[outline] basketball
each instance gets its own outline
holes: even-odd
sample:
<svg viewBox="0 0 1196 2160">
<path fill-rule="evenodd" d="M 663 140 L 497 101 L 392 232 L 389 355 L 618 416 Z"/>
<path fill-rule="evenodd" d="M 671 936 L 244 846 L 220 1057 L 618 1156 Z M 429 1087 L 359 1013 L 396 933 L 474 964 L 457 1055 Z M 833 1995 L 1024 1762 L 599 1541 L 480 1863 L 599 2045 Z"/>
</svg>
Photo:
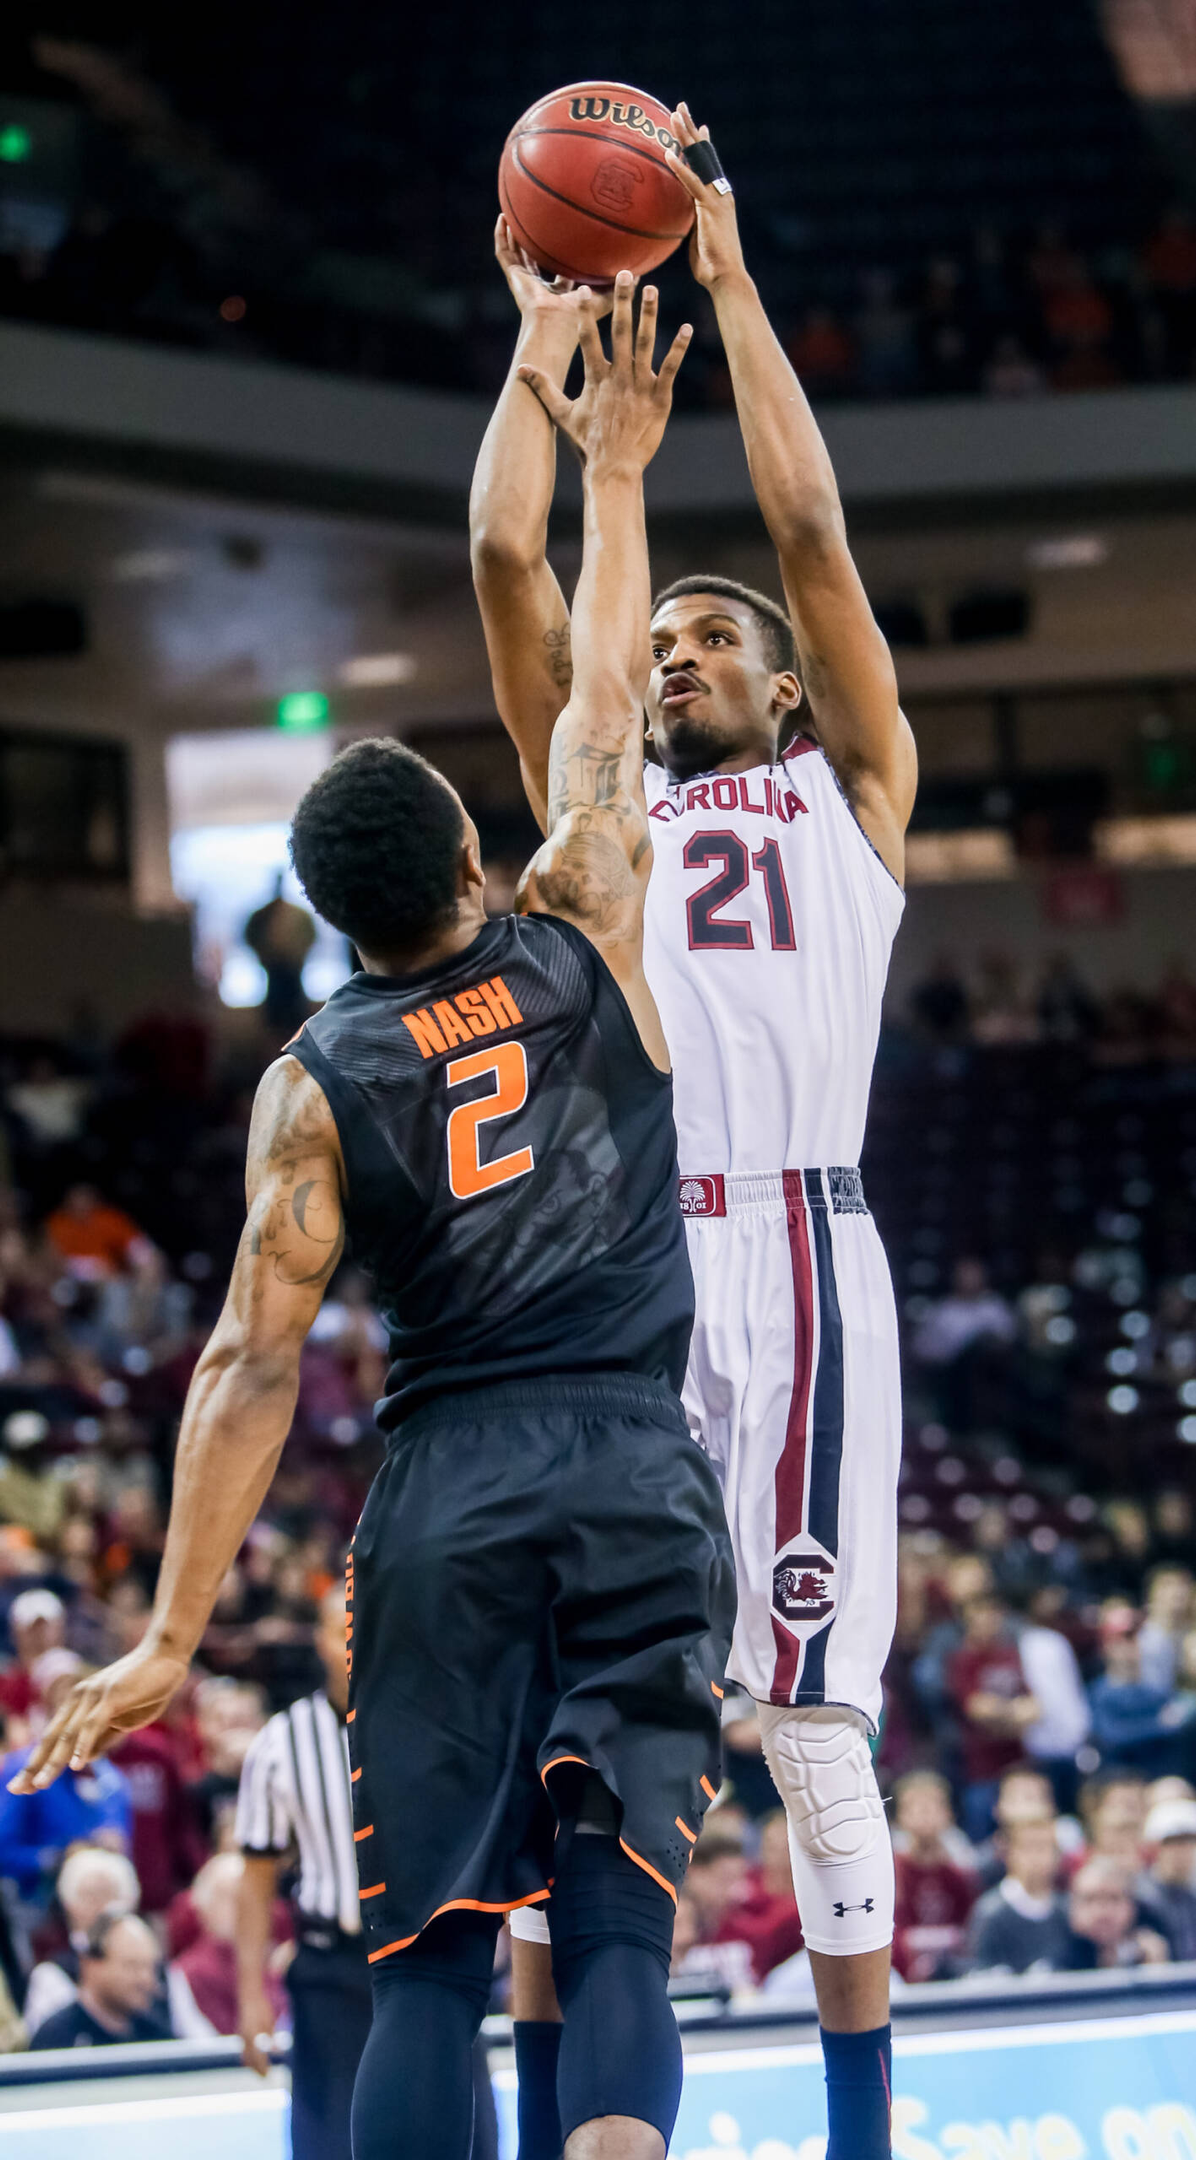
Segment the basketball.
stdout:
<svg viewBox="0 0 1196 2160">
<path fill-rule="evenodd" d="M 609 284 L 624 268 L 639 276 L 657 267 L 689 233 L 694 215 L 693 201 L 665 163 L 665 149 L 677 148 L 667 108 L 648 94 L 617 82 L 583 82 L 560 89 L 534 104 L 514 126 L 504 146 L 499 175 L 500 203 L 513 237 L 543 271 L 596 285 Z"/>
</svg>

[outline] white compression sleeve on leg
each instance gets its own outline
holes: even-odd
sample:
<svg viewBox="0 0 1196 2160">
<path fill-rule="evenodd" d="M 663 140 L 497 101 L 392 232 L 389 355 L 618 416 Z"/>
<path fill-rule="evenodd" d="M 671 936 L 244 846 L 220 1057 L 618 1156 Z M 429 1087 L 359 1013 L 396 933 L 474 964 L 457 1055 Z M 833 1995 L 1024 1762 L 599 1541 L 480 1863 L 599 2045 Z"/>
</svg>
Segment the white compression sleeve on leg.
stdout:
<svg viewBox="0 0 1196 2160">
<path fill-rule="evenodd" d="M 518 1907 L 509 1914 L 509 1926 L 512 1937 L 517 1940 L 548 1945 L 550 1941 L 549 1927 L 543 1903 Z"/>
<path fill-rule="evenodd" d="M 815 1951 L 838 1956 L 859 1955 L 886 1947 L 892 1941 L 895 1891 L 892 1849 L 862 1718 L 851 1710 L 831 1706 L 803 1707 L 760 1704 L 759 1713 L 765 1757 L 786 1809 L 795 1891 L 806 1945 Z"/>
</svg>

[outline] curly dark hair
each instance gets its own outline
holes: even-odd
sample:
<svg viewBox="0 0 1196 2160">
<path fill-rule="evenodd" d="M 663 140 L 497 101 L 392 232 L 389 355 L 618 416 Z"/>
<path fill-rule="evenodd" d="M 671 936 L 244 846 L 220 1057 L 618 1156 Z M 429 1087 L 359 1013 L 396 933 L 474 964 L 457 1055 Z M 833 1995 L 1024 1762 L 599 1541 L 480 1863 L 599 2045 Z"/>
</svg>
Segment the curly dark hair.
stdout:
<svg viewBox="0 0 1196 2160">
<path fill-rule="evenodd" d="M 749 608 L 757 619 L 766 657 L 773 673 L 798 672 L 796 648 L 792 626 L 786 611 L 768 596 L 733 579 L 719 575 L 688 575 L 673 582 L 654 597 L 651 610 L 653 618 L 662 606 L 672 599 L 697 594 L 711 594 L 735 600 Z"/>
<path fill-rule="evenodd" d="M 417 944 L 456 915 L 460 858 L 464 829 L 461 805 L 443 778 L 423 757 L 391 738 L 359 740 L 341 752 L 308 789 L 297 807 L 290 834 L 290 856 L 297 876 L 316 912 L 371 956 L 400 953 Z"/>
</svg>

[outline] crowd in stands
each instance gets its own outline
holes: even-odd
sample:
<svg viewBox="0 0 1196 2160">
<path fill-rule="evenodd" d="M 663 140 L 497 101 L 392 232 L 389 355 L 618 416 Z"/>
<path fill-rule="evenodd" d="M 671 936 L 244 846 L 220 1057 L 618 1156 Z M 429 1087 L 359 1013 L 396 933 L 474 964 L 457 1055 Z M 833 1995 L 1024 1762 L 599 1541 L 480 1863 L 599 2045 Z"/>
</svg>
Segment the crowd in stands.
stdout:
<svg viewBox="0 0 1196 2160">
<path fill-rule="evenodd" d="M 1064 952 L 1051 957 L 1035 982 L 1026 983 L 1011 955 L 992 949 L 980 955 L 972 980 L 951 953 L 942 952 L 909 996 L 908 1021 L 921 1039 L 940 1048 L 970 1043 L 991 1048 L 1039 1043 L 1080 1046 L 1102 1063 L 1133 1062 L 1153 1055 L 1186 1061 L 1196 1057 L 1196 977 L 1183 957 L 1174 956 L 1153 988 L 1124 984 L 1102 998 L 1093 990 L 1074 961 Z"/>
<path fill-rule="evenodd" d="M 814 401 L 973 395 L 1002 399 L 1102 389 L 1126 383 L 1190 381 L 1196 373 L 1196 219 L 1179 205 L 1167 210 L 1134 241 L 1079 244 L 1059 222 L 1022 235 L 981 227 L 969 248 L 896 271 L 879 267 L 844 276 L 842 266 L 810 266 L 797 276 L 761 268 L 772 313 L 799 376 Z M 335 310 L 253 289 L 231 301 L 186 234 L 143 214 L 117 216 L 92 203 L 50 249 L 25 244 L 0 253 L 0 315 L 62 327 L 150 338 L 168 343 L 451 388 L 496 392 L 509 364 L 514 328 L 480 245 L 470 288 L 424 290 L 418 275 L 410 275 L 409 313 L 372 318 L 367 304 Z M 711 311 L 699 309 L 697 338 L 679 382 L 678 401 L 691 407 L 730 407 L 730 380 Z M 796 308 L 786 294 L 796 286 L 803 296 Z"/>
<path fill-rule="evenodd" d="M 992 1027 L 998 1001 L 943 964 L 913 998 L 914 1028 L 885 1040 L 865 1180 L 892 1253 L 905 1334 L 907 1440 L 901 1497 L 900 1608 L 876 1752 L 898 1857 L 897 1973 L 903 1984 L 976 1972 L 1070 1971 L 1196 1957 L 1196 1274 L 1190 1193 L 1196 1186 L 1196 1056 L 1182 1049 L 1196 993 L 1174 969 L 1134 1063 L 1100 1063 L 1108 1012 L 1058 963 L 1032 1000 L 1013 999 L 1025 1031 Z M 144 1630 L 161 1554 L 174 1440 L 189 1376 L 214 1318 L 243 1218 L 242 1165 L 256 1060 L 216 1051 L 198 1022 L 152 1020 L 103 1049 L 82 1021 L 72 1041 L 0 1043 L 0 2047 L 234 2031 L 235 1798 L 246 1752 L 270 1713 L 318 1684 L 313 1634 L 380 1454 L 370 1408 L 381 1391 L 387 1348 L 363 1278 L 347 1263 L 334 1280 L 304 1356 L 296 1426 L 261 1516 L 224 1585 L 189 1683 L 161 1721 L 32 1799 L 10 1796 L 6 1782 L 78 1676 L 135 1644 Z M 813 1999 L 779 1814 L 750 1702 L 727 1694 L 727 1782 L 695 1852 L 676 1930 L 676 1989 Z M 969 1163 L 1000 1159 L 1002 1180 L 980 1203 Z M 285 1908 L 279 1907 L 277 1969 L 287 1956 Z"/>
</svg>

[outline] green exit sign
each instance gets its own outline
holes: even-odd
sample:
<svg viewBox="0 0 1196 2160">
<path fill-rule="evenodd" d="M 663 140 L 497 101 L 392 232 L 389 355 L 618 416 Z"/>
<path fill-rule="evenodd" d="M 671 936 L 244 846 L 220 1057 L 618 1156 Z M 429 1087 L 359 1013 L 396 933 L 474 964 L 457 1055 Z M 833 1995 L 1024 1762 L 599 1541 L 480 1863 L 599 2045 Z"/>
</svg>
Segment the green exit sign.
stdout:
<svg viewBox="0 0 1196 2160">
<path fill-rule="evenodd" d="M 318 690 L 292 692 L 280 699 L 277 709 L 277 723 L 280 728 L 293 732 L 303 732 L 323 728 L 328 724 L 330 715 L 328 698 Z"/>
<path fill-rule="evenodd" d="M 9 164 L 19 164 L 27 162 L 32 155 L 33 143 L 29 129 L 17 122 L 0 126 L 0 161 Z"/>
</svg>

